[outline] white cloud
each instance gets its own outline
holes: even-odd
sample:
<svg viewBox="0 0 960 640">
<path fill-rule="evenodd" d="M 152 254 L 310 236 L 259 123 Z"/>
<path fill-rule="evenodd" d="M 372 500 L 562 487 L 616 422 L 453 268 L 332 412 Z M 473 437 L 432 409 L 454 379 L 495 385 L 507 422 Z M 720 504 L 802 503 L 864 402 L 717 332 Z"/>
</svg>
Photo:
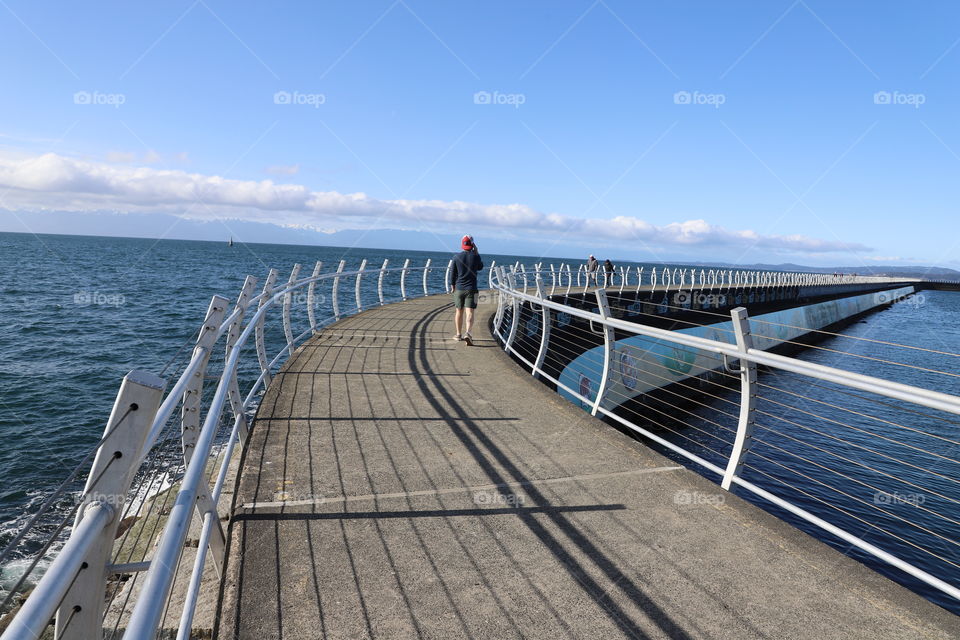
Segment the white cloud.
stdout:
<svg viewBox="0 0 960 640">
<path fill-rule="evenodd" d="M 619 216 L 611 219 L 587 218 L 540 212 L 522 204 L 481 204 L 459 201 L 419 200 L 381 200 L 361 193 L 315 192 L 302 185 L 240 180 L 175 170 L 98 163 L 49 153 L 40 156 L 0 155 L 0 187 L 9 190 L 0 205 L 10 208 L 73 211 L 104 211 L 168 213 L 191 219 L 221 218 L 272 223 L 280 226 L 318 230 L 353 227 L 407 227 L 423 223 L 436 226 L 485 227 L 516 232 L 599 239 L 626 244 L 646 243 L 657 247 L 665 245 L 689 247 L 745 247 L 808 254 L 869 250 L 859 243 L 824 240 L 800 235 L 762 235 L 750 230 L 733 230 L 698 219 L 658 226 L 635 217 Z"/>
<path fill-rule="evenodd" d="M 267 167 L 264 172 L 275 175 L 294 175 L 300 172 L 300 164 L 294 164 L 292 165 L 276 165 Z"/>
</svg>

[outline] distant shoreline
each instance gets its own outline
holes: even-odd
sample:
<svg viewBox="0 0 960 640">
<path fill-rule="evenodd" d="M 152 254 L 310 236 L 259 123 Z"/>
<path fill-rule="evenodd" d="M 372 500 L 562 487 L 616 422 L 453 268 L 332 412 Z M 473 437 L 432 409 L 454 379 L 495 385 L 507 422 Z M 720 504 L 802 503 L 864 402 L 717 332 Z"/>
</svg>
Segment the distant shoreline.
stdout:
<svg viewBox="0 0 960 640">
<path fill-rule="evenodd" d="M 720 262 L 692 262 L 679 259 L 672 261 L 626 259 L 618 258 L 615 262 L 629 262 L 635 264 L 649 264 L 710 269 L 735 269 L 781 271 L 799 271 L 815 273 L 857 273 L 865 275 L 887 275 L 922 278 L 940 278 L 960 279 L 960 271 L 944 267 L 918 265 L 910 266 L 878 265 L 819 267 L 792 263 L 770 264 L 739 264 Z M 45 232 L 37 233 L 10 231 L 0 231 L 0 235 L 10 235 L 34 237 L 65 237 L 113 240 L 136 240 L 162 242 L 181 242 L 200 243 L 214 246 L 227 245 L 227 237 L 222 241 L 205 239 L 161 238 L 146 236 L 107 235 Z M 378 246 L 347 246 L 335 244 L 327 244 L 288 242 L 247 242 L 235 237 L 234 242 L 239 245 L 299 247 L 310 248 L 341 249 L 350 253 L 371 250 L 388 250 L 413 254 L 432 253 L 442 254 L 449 253 L 441 250 L 409 249 Z M 532 255 L 488 250 L 489 254 L 526 259 Z M 571 257 L 558 255 L 543 259 L 561 259 L 573 262 L 586 261 L 584 256 Z M 448 252 L 455 252 L 455 247 Z"/>
</svg>

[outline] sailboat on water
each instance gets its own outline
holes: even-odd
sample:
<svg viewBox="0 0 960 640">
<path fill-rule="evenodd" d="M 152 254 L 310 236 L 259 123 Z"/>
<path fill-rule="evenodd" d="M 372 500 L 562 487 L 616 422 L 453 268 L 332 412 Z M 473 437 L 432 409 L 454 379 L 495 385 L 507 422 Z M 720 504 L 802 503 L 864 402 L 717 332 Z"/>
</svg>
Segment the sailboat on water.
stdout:
<svg viewBox="0 0 960 640">
<path fill-rule="evenodd" d="M 234 246 L 234 242 L 232 236 L 230 236 L 228 242 L 228 246 L 230 247 Z"/>
</svg>

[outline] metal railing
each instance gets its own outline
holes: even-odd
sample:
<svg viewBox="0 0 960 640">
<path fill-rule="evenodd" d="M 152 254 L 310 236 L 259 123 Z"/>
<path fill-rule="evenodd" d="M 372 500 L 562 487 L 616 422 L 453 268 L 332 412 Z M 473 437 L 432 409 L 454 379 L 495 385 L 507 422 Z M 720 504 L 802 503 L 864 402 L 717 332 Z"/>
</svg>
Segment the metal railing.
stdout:
<svg viewBox="0 0 960 640">
<path fill-rule="evenodd" d="M 957 575 L 960 523 L 954 515 L 960 502 L 960 469 L 940 469 L 960 462 L 950 453 L 960 442 L 952 438 L 960 411 L 960 397 L 770 352 L 770 346 L 794 342 L 796 336 L 815 329 L 750 318 L 741 306 L 725 314 L 679 306 L 680 311 L 711 316 L 705 323 L 689 322 L 692 330 L 662 328 L 624 319 L 627 314 L 652 315 L 613 305 L 611 299 L 624 291 L 618 281 L 571 295 L 571 270 L 526 269 L 517 265 L 493 269 L 488 280 L 498 295 L 492 330 L 504 349 L 536 377 L 585 410 L 629 430 L 717 480 L 723 490 L 739 489 L 903 572 L 948 597 L 960 600 L 959 587 L 889 551 L 903 548 L 943 562 L 945 577 Z M 833 285 L 833 275 L 733 272 L 730 276 L 699 272 L 695 288 L 767 286 L 818 287 Z M 916 281 L 894 278 L 844 276 L 835 280 L 844 296 L 848 285 L 864 285 L 875 294 L 850 293 L 874 298 L 876 307 L 889 302 L 884 295 L 904 295 Z M 823 391 L 805 395 L 810 385 L 833 389 L 880 406 L 876 416 L 859 407 L 832 405 Z M 871 511 L 900 526 L 917 528 L 936 543 L 925 547 L 905 535 L 876 526 L 860 514 Z M 950 428 L 934 433 L 894 421 L 893 402 L 913 416 L 942 419 Z M 866 355 L 848 354 L 887 366 L 894 365 L 956 378 L 958 374 Z M 929 492 L 930 500 L 899 501 L 898 486 Z M 867 541 L 860 531 L 874 529 L 892 535 L 893 546 Z M 829 497 L 841 495 L 857 509 L 843 509 L 837 519 L 823 513 L 837 507 Z M 794 391 L 781 388 L 780 377 L 790 375 L 805 381 Z M 904 438 L 887 436 L 869 427 L 875 421 Z M 893 345 L 954 358 L 958 355 L 926 348 Z M 857 489 L 874 492 L 873 504 L 855 494 Z M 861 337 L 870 348 L 893 343 Z M 927 409 L 948 414 L 946 419 L 930 415 Z M 671 283 L 691 283 L 683 274 Z M 653 394 L 639 405 L 645 388 Z M 890 506 L 916 510 L 902 514 Z M 804 477 L 791 483 L 791 472 Z M 822 405 L 837 412 L 817 412 Z M 948 487 L 934 490 L 934 481 Z"/>
<path fill-rule="evenodd" d="M 234 303 L 214 295 L 180 372 L 166 378 L 135 370 L 124 378 L 102 439 L 69 480 L 94 459 L 76 505 L 54 532 L 70 531 L 69 537 L 6 628 L 1 640 L 40 638 L 55 617 L 54 638 L 66 640 L 117 637 L 139 640 L 163 635 L 189 640 L 206 568 L 213 566 L 218 577 L 223 572 L 226 537 L 219 517 L 236 447 L 247 442 L 252 413 L 276 370 L 302 342 L 328 324 L 366 308 L 447 290 L 451 266 L 390 266 L 386 259 L 379 268 L 368 268 L 367 260 L 349 271 L 344 260 L 327 272 L 319 261 L 309 277 L 301 277 L 301 265 L 295 265 L 285 282 L 271 269 L 257 294 L 258 280 L 248 275 Z M 739 360 L 745 399 L 756 389 L 755 364 L 778 367 L 960 414 L 960 402 L 954 397 L 826 369 L 750 348 L 748 319 L 739 317 L 738 342 L 734 345 L 639 326 L 611 317 L 606 288 L 595 289 L 599 314 L 553 302 L 548 297 L 580 287 L 587 297 L 598 276 L 568 265 L 489 267 L 489 285 L 500 293 L 495 327 L 507 350 L 530 366 L 533 373 L 578 396 L 578 392 L 551 377 L 544 367 L 551 350 L 559 348 L 560 332 L 551 340 L 552 315 L 564 313 L 587 320 L 600 331 L 605 344 L 604 371 L 610 371 L 615 331 L 647 335 Z M 599 276 L 602 284 L 622 291 L 658 291 L 687 286 L 709 291 L 756 288 L 793 296 L 799 286 L 812 292 L 841 285 L 854 290 L 898 280 L 858 276 L 660 267 L 625 269 Z M 829 530 L 831 526 L 742 478 L 738 473 L 750 448 L 755 406 L 745 402 L 734 450 L 725 469 L 615 415 L 601 403 L 610 378 L 606 375 L 595 398 L 584 398 L 594 415 L 607 415 L 722 476 L 725 487 L 742 486 Z M 520 305 L 534 305 L 542 317 L 544 330 L 537 355 L 528 361 L 515 347 Z M 883 551 L 838 529 L 835 534 L 882 558 Z M 40 507 L 27 529 L 64 493 L 66 483 Z M 919 571 L 918 576 L 956 597 L 957 589 Z M 293 309 L 305 307 L 306 327 L 302 332 L 295 327 Z M 280 307 L 280 326 L 267 324 L 269 312 Z M 50 537 L 30 566 L 32 571 L 54 541 Z M 24 530 L 0 554 L 4 558 L 23 540 Z M 913 573 L 916 569 L 890 556 L 887 561 Z M 28 571 L 13 591 L 24 586 Z"/>
<path fill-rule="evenodd" d="M 449 263 L 444 271 L 427 264 L 414 267 L 407 259 L 401 267 L 390 267 L 386 259 L 379 268 L 369 269 L 365 259 L 356 270 L 347 270 L 342 260 L 334 271 L 325 273 L 319 261 L 309 277 L 300 277 L 301 265 L 294 266 L 286 283 L 278 285 L 278 272 L 271 269 L 258 295 L 256 278 L 248 275 L 234 304 L 219 295 L 212 299 L 188 360 L 166 395 L 167 379 L 141 371 L 130 372 L 124 379 L 80 497 L 68 539 L 7 626 L 1 640 L 39 639 L 55 617 L 54 637 L 60 640 L 89 640 L 107 635 L 139 640 L 154 638 L 163 627 L 165 636 L 189 640 L 205 567 L 212 564 L 220 576 L 223 569 L 226 538 L 218 509 L 237 444 L 242 447 L 248 437 L 251 413 L 277 367 L 305 340 L 330 323 L 367 308 L 413 297 L 448 291 Z M 178 611 L 171 612 L 171 593 L 187 547 L 197 547 Z M 268 312 L 280 306 L 282 331 L 274 331 L 274 342 L 281 346 L 274 357 L 269 357 L 271 327 L 266 326 Z M 306 307 L 307 329 L 296 334 L 292 314 L 293 306 Z M 223 365 L 218 375 L 208 373 L 217 345 L 223 345 Z M 354 305 L 344 309 L 343 288 L 351 283 Z M 175 637 L 164 622 L 171 614 L 178 619 Z M 196 540 L 186 540 L 195 521 L 201 523 Z M 320 285 L 329 285 L 329 307 L 325 306 L 326 296 L 318 291 Z M 241 395 L 240 377 L 251 384 Z M 133 584 L 141 574 L 146 578 L 137 590 Z M 217 379 L 212 395 L 206 381 Z M 5 554 L 24 537 L 22 531 Z M 389 287 L 395 287 L 398 295 L 387 296 Z M 122 585 L 117 577 L 134 576 Z M 322 303 L 327 314 L 317 317 Z M 123 548 L 134 534 L 137 540 Z M 150 521 L 154 531 L 145 532 Z"/>
<path fill-rule="evenodd" d="M 611 271 L 606 271 L 601 264 L 595 271 L 589 271 L 584 263 L 578 264 L 575 269 L 565 262 L 559 265 L 538 263 L 529 268 L 517 262 L 513 267 L 517 270 L 525 288 L 529 286 L 529 278 L 541 277 L 550 294 L 568 292 L 575 288 L 590 288 L 599 286 L 624 290 L 634 286 L 638 291 L 644 288 L 654 289 L 696 287 L 708 290 L 755 287 L 778 288 L 801 287 L 826 287 L 838 285 L 870 285 L 903 281 L 903 278 L 849 274 L 835 274 L 760 270 L 716 269 L 662 266 L 648 269 L 642 266 L 616 267 Z"/>
</svg>

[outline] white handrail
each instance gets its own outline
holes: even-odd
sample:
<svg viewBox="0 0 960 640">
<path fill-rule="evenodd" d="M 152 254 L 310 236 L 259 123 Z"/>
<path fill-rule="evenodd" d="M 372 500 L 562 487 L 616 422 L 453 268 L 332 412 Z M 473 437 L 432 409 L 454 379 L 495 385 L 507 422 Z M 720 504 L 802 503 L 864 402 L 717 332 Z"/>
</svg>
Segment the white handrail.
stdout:
<svg viewBox="0 0 960 640">
<path fill-rule="evenodd" d="M 294 351 L 295 346 L 333 320 L 357 311 L 367 303 L 360 296 L 365 269 L 347 270 L 341 262 L 336 272 L 320 273 L 319 263 L 310 277 L 300 278 L 296 268 L 287 282 L 276 286 L 274 271 L 259 296 L 243 298 L 247 308 L 236 307 L 208 328 L 204 343 L 214 344 L 229 331 L 233 346 L 226 352 L 222 373 L 199 430 L 178 493 L 151 560 L 129 570 L 147 570 L 146 580 L 135 596 L 134 608 L 124 638 L 153 638 L 168 598 L 199 496 L 209 496 L 213 506 L 203 512 L 199 547 L 186 592 L 184 609 L 180 613 L 180 637 L 187 637 L 198 597 L 204 565 L 212 554 L 206 552 L 212 532 L 219 529 L 216 505 L 226 480 L 231 456 L 240 438 L 244 416 L 271 379 L 271 371 Z M 517 314 L 523 304 L 534 304 L 548 323 L 560 312 L 590 321 L 611 334 L 615 331 L 646 336 L 859 389 L 960 415 L 960 397 L 840 370 L 750 348 L 741 350 L 735 345 L 641 325 L 566 305 L 544 294 L 541 264 L 531 268 L 537 281 L 537 295 L 527 294 L 527 269 L 518 263 L 508 277 L 503 266 L 490 269 L 489 284 L 500 293 L 498 332 L 506 310 L 513 310 L 506 347 L 543 377 L 577 397 L 581 396 L 550 376 L 543 368 L 543 352 L 535 364 L 525 359 L 511 345 L 517 334 Z M 812 287 L 812 296 L 836 286 L 862 285 L 851 290 L 862 290 L 865 286 L 905 281 L 895 278 L 844 275 L 832 279 L 821 274 L 787 274 L 780 272 L 699 271 L 699 288 L 737 289 L 737 296 L 746 288 L 781 289 L 788 287 Z M 155 446 L 197 375 L 202 373 L 214 350 L 199 345 L 157 409 L 139 454 L 126 457 L 135 472 Z M 243 348 L 254 336 L 259 373 L 240 405 L 234 409 L 232 429 L 211 491 L 206 467 L 240 362 Z M 319 282 L 355 277 L 356 309 L 341 312 L 335 284 L 329 306 L 334 306 L 333 315 L 319 323 L 314 312 L 317 297 L 307 294 L 309 328 L 294 337 L 290 316 L 294 292 L 307 287 L 311 295 Z M 14 629 L 47 625 L 50 598 L 58 593 L 55 578 L 75 570 L 73 560 L 58 557 L 46 575 L 52 576 L 39 584 L 1 639 L 19 637 Z M 386 260 L 380 268 L 371 304 L 387 302 L 383 292 L 387 272 L 400 273 L 398 299 L 413 297 L 407 278 L 412 272 L 422 273 L 423 295 L 428 294 L 431 263 L 415 268 L 407 259 L 401 267 L 388 267 Z M 262 330 L 269 310 L 283 302 L 283 346 L 271 360 L 266 354 Z M 698 287 L 694 269 L 688 281 L 684 271 L 663 266 L 650 272 L 650 289 L 661 293 L 672 280 L 684 287 Z M 103 533 L 98 514 L 96 524 L 83 517 L 64 549 L 85 548 L 95 544 Z M 723 474 L 723 469 L 631 423 L 627 427 L 642 432 L 713 472 Z M 575 281 L 571 265 L 560 265 L 555 274 L 551 265 L 550 294 L 563 286 L 564 269 L 567 277 L 566 292 L 558 294 L 562 300 L 569 296 Z M 772 501 L 780 500 L 734 475 L 731 482 Z M 855 537 L 851 543 L 904 569 L 895 558 L 890 560 Z M 905 569 L 940 590 L 955 595 L 929 575 Z M 596 402 L 596 413 L 625 422 Z M 629 271 L 621 271 L 620 293 L 629 285 Z M 642 290 L 643 268 L 637 268 L 637 295 Z M 579 286 L 585 267 L 578 265 L 576 281 Z M 797 514 L 814 523 L 815 515 Z M 549 336 L 541 341 L 544 350 L 548 348 Z M 588 279 L 586 288 L 600 284 Z M 520 276 L 525 280 L 522 288 L 516 284 Z"/>
<path fill-rule="evenodd" d="M 500 296 L 502 308 L 514 310 L 511 324 L 515 327 L 521 306 L 527 305 L 545 318 L 561 313 L 588 321 L 595 333 L 599 325 L 603 330 L 643 336 L 720 355 L 726 363 L 728 358 L 790 372 L 922 406 L 960 415 L 960 397 L 767 352 L 750 346 L 749 340 L 733 344 L 639 324 L 592 312 L 547 298 L 530 296 L 517 287 L 509 273 L 497 272 L 491 276 L 491 283 Z M 941 592 L 960 600 L 960 589 L 933 575 L 742 478 L 728 469 L 737 467 L 741 453 L 735 446 L 730 456 L 738 456 L 737 460 L 728 459 L 727 470 L 602 406 L 600 391 L 595 399 L 584 396 L 531 362 L 514 345 L 513 340 L 502 335 L 496 327 L 495 336 L 502 341 L 504 349 L 526 365 L 537 378 L 548 381 L 600 414 L 666 447 L 724 479 L 724 485 L 734 484 L 792 513 L 886 563 L 895 566 Z M 785 286 L 787 282 L 821 284 L 819 279 L 806 280 L 805 274 L 735 273 L 720 272 L 721 282 L 732 282 L 742 287 L 748 277 L 751 283 L 763 282 L 767 275 L 772 286 Z M 841 278 L 839 284 L 893 284 L 919 281 L 894 278 L 853 276 Z M 742 322 L 746 321 L 745 309 L 734 309 L 734 322 L 740 312 Z M 749 428 L 749 422 L 741 415 L 741 429 Z M 544 327 L 540 350 L 548 338 Z M 738 442 L 749 435 L 738 431 Z M 605 379 L 610 358 L 605 357 Z M 656 269 L 651 275 L 656 288 Z M 610 345 L 605 344 L 605 353 L 609 353 Z"/>
<path fill-rule="evenodd" d="M 316 280 L 333 279 L 361 275 L 364 270 L 346 271 L 341 267 L 334 273 L 297 280 L 278 290 L 251 316 L 224 365 L 224 370 L 208 409 L 205 421 L 198 437 L 193 457 L 184 474 L 180 489 L 156 548 L 150 568 L 130 618 L 125 636 L 135 639 L 151 637 L 158 624 L 173 584 L 174 574 L 172 568 L 176 567 L 182 553 L 192 514 L 191 507 L 196 498 L 197 488 L 205 479 L 205 468 L 225 402 L 228 376 L 235 374 L 243 347 L 268 309 L 279 301 L 287 299 L 289 293 Z M 195 607 L 200 581 L 196 574 L 204 569 L 201 557 L 195 564 L 187 596 L 187 604 Z M 218 498 L 225 474 L 225 468 L 229 463 L 229 456 L 225 456 L 218 474 L 213 496 Z M 189 629 L 194 609 L 187 607 L 182 613 L 180 630 Z M 426 275 L 431 267 L 429 262 L 423 267 L 406 266 L 394 270 L 404 272 L 423 271 L 426 294 Z M 206 545 L 212 528 L 209 516 L 205 516 L 201 544 Z M 228 445 L 228 451 L 232 453 L 239 421 L 235 421 Z M 273 361 L 271 366 L 288 350 L 283 349 Z M 260 384 L 263 377 L 262 373 L 256 384 Z M 312 333 L 312 329 L 298 337 Z"/>
<path fill-rule="evenodd" d="M 548 300 L 541 300 L 515 289 L 509 290 L 495 280 L 495 289 L 525 302 L 547 306 L 556 311 L 561 311 L 589 321 L 597 325 L 608 326 L 624 332 L 650 337 L 733 358 L 744 358 L 753 362 L 868 391 L 891 398 L 903 400 L 960 415 L 960 397 L 813 363 L 752 348 L 745 353 L 739 351 L 736 346 L 728 343 L 639 324 L 611 317 L 605 318 L 600 314 Z"/>
<path fill-rule="evenodd" d="M 220 529 L 215 506 L 224 486 L 232 453 L 239 439 L 239 431 L 247 411 L 270 378 L 270 372 L 293 351 L 293 347 L 334 318 L 318 323 L 314 314 L 315 296 L 309 294 L 308 329 L 297 336 L 292 335 L 289 313 L 294 292 L 308 287 L 312 294 L 318 282 L 354 277 L 356 283 L 357 309 L 336 313 L 340 316 L 359 310 L 365 303 L 360 296 L 361 275 L 369 272 L 362 263 L 358 270 L 347 270 L 341 266 L 336 272 L 320 273 L 319 265 L 310 277 L 299 278 L 296 267 L 288 282 L 277 287 L 271 283 L 256 297 L 241 297 L 247 308 L 236 307 L 215 324 L 205 328 L 204 344 L 196 347 L 184 368 L 143 430 L 143 446 L 137 443 L 136 454 L 124 458 L 130 461 L 123 467 L 132 474 L 142 465 L 183 400 L 186 389 L 196 383 L 212 354 L 211 345 L 215 344 L 237 323 L 243 327 L 227 351 L 221 375 L 195 442 L 177 496 L 150 561 L 125 565 L 126 571 L 146 570 L 146 579 L 136 595 L 132 613 L 124 638 L 153 638 L 172 586 L 175 573 L 193 517 L 197 496 L 202 493 L 211 497 L 214 506 L 203 514 L 198 552 L 186 591 L 184 608 L 180 613 L 180 638 L 188 637 L 205 565 L 210 556 L 207 551 L 213 529 Z M 3 640 L 38 637 L 34 632 L 45 628 L 80 568 L 85 549 L 104 544 L 104 526 L 114 512 L 110 505 L 90 506 L 85 517 L 80 518 L 65 546 L 3 634 Z M 232 430 L 211 492 L 206 471 L 215 438 L 245 346 L 255 333 L 259 335 L 268 311 L 281 303 L 284 308 L 284 344 L 275 357 L 263 361 L 259 374 L 234 416 Z M 423 272 L 424 295 L 429 293 L 430 263 L 419 267 L 405 263 L 403 267 L 388 268 L 385 260 L 376 285 L 377 291 L 369 297 L 383 304 L 387 302 L 383 295 L 384 275 L 389 272 L 401 272 L 401 283 L 410 272 Z M 411 292 L 389 297 L 391 301 L 409 297 Z M 81 633 L 71 630 L 69 638 L 86 637 Z M 244 290 L 253 288 L 249 277 Z M 107 577 L 108 572 L 91 574 Z"/>
</svg>

